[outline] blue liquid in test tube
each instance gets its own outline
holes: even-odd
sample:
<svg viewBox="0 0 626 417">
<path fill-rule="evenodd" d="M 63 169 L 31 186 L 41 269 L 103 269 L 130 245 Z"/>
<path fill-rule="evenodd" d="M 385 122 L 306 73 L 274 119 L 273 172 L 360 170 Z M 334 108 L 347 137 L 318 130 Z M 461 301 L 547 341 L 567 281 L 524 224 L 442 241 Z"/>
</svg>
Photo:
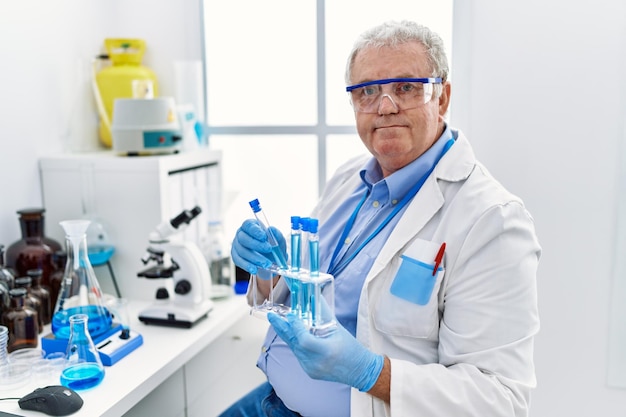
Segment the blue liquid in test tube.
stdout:
<svg viewBox="0 0 626 417">
<path fill-rule="evenodd" d="M 309 237 L 308 241 L 309 245 L 309 253 L 310 275 L 312 279 L 319 277 L 319 246 L 318 223 L 318 219 L 313 218 L 309 220 Z M 312 283 L 308 285 L 311 287 L 309 292 L 311 299 L 310 298 L 311 317 L 312 325 L 317 325 L 321 319 L 321 305 L 319 304 L 321 301 L 321 291 L 319 285 L 316 283 Z"/>
<path fill-rule="evenodd" d="M 301 239 L 302 235 L 300 222 L 301 220 L 299 216 L 291 216 L 291 272 L 295 275 L 300 271 L 301 255 Z M 287 281 L 291 294 L 291 308 L 299 314 L 301 310 L 301 280 L 293 278 L 288 278 Z"/>
<path fill-rule="evenodd" d="M 291 219 L 291 271 L 299 271 L 301 262 L 300 258 L 301 256 L 301 232 L 300 217 L 296 216 L 292 216 Z"/>
<path fill-rule="evenodd" d="M 278 241 L 270 229 L 270 225 L 261 207 L 258 198 L 249 202 L 250 207 L 251 207 L 256 218 L 264 229 L 268 237 L 268 241 L 271 247 L 273 257 L 277 266 L 282 269 L 287 269 L 287 262 L 279 246 Z"/>
<path fill-rule="evenodd" d="M 307 282 L 301 282 L 301 290 L 299 296 L 299 304 L 301 308 L 300 315 L 301 319 L 307 323 L 311 324 L 310 323 L 311 318 L 310 313 L 311 312 L 310 305 L 311 284 Z M 302 230 L 302 247 L 310 247 L 308 244 L 310 232 L 309 226 L 310 222 L 310 218 L 301 218 L 300 222 Z M 302 264 L 303 269 L 308 267 L 308 258 L 304 258 Z"/>
<path fill-rule="evenodd" d="M 310 275 L 314 277 L 319 276 L 319 246 L 318 223 L 318 219 L 310 219 L 309 222 L 309 240 L 308 238 L 309 246 L 310 271 Z"/>
</svg>

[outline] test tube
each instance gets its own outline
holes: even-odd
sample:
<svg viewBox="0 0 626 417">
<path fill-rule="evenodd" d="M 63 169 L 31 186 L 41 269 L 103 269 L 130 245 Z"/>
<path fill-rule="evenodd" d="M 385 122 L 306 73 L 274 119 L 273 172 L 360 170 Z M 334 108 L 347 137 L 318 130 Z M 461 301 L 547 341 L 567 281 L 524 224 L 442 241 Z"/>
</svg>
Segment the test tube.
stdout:
<svg viewBox="0 0 626 417">
<path fill-rule="evenodd" d="M 309 247 L 309 256 L 310 274 L 314 277 L 319 275 L 319 246 L 318 223 L 318 219 L 312 218 L 309 221 L 309 235 L 308 239 Z"/>
<path fill-rule="evenodd" d="M 311 315 L 310 300 L 311 294 L 310 289 L 312 285 L 308 282 L 302 282 L 301 287 L 299 301 L 301 309 L 300 314 L 301 319 L 310 326 L 311 320 Z M 302 231 L 302 247 L 306 248 L 310 247 L 308 243 L 310 232 L 309 226 L 310 218 L 304 217 L 300 219 Z M 307 269 L 309 266 L 309 258 L 303 257 L 301 262 L 302 268 Z"/>
<path fill-rule="evenodd" d="M 291 219 L 291 271 L 299 271 L 301 262 L 301 234 L 302 236 L 301 227 L 300 220 L 301 220 L 299 216 L 292 216 Z"/>
<path fill-rule="evenodd" d="M 299 274 L 301 261 L 301 234 L 302 236 L 300 220 L 301 222 L 300 216 L 291 216 L 291 274 L 295 275 Z M 301 289 L 302 285 L 300 280 L 289 277 L 287 281 L 288 282 L 291 294 L 291 308 L 299 314 L 301 310 L 301 303 L 300 299 L 301 295 Z"/>
<path fill-rule="evenodd" d="M 304 269 L 309 269 L 309 260 L 306 256 L 306 251 L 309 247 L 308 243 L 309 235 L 309 224 L 310 218 L 306 217 L 300 217 L 301 237 L 301 250 L 300 267 Z"/>
<path fill-rule="evenodd" d="M 308 239 L 309 249 L 309 271 L 311 280 L 314 281 L 319 277 L 319 246 L 318 223 L 318 219 L 312 218 L 309 221 L 309 235 Z M 309 284 L 310 288 L 309 292 L 310 296 L 311 320 L 312 325 L 315 326 L 319 324 L 321 320 L 321 299 L 322 295 L 320 286 L 315 282 Z"/>
<path fill-rule="evenodd" d="M 278 241 L 270 229 L 270 225 L 261 207 L 258 199 L 255 199 L 249 202 L 250 207 L 251 207 L 256 218 L 264 229 L 268 237 L 269 242 L 272 250 L 272 254 L 276 264 L 279 268 L 283 269 L 287 269 L 287 262 L 279 246 Z"/>
</svg>

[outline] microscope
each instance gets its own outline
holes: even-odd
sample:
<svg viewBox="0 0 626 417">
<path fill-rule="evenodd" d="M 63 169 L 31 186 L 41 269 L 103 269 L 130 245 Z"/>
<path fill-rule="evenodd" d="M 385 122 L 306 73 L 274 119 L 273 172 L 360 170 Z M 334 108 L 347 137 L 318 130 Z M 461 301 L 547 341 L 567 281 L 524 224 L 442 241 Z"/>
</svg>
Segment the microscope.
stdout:
<svg viewBox="0 0 626 417">
<path fill-rule="evenodd" d="M 173 238 L 176 234 L 180 232 L 201 212 L 201 208 L 197 206 L 190 210 L 185 210 L 169 221 L 159 224 L 149 237 L 149 246 L 146 253 L 142 259 L 143 265 L 156 264 L 138 273 L 137 276 L 149 279 L 164 279 L 165 284 L 156 290 L 156 301 L 139 313 L 139 320 L 147 324 L 153 324 L 176 327 L 189 328 L 202 319 L 206 317 L 213 307 L 210 297 L 211 276 L 208 264 L 198 246 L 193 242 Z"/>
</svg>

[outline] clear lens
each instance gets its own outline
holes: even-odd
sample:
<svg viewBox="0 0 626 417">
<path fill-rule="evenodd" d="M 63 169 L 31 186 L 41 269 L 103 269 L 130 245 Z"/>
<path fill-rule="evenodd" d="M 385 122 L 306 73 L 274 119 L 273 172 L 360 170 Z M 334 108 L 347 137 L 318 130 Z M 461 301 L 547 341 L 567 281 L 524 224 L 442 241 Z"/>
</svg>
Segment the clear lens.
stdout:
<svg viewBox="0 0 626 417">
<path fill-rule="evenodd" d="M 378 113 L 379 108 L 382 97 L 386 96 L 390 98 L 399 110 L 406 110 L 419 107 L 427 103 L 431 100 L 433 93 L 433 83 L 427 82 L 414 82 L 403 81 L 398 82 L 379 84 L 372 84 L 357 88 L 350 91 L 351 102 L 355 111 L 365 113 Z"/>
</svg>

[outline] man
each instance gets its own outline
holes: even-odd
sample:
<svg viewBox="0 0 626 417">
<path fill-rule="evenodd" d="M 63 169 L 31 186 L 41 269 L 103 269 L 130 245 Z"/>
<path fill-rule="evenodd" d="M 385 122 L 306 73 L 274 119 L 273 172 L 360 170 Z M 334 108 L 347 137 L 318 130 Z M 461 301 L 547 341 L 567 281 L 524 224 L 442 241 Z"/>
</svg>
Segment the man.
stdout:
<svg viewBox="0 0 626 417">
<path fill-rule="evenodd" d="M 223 416 L 271 415 L 288 416 L 528 416 L 531 389 L 536 385 L 533 361 L 533 339 L 539 328 L 536 289 L 536 272 L 541 249 L 535 235 L 533 220 L 520 199 L 505 190 L 476 159 L 464 134 L 447 126 L 445 119 L 451 97 L 447 60 L 440 37 L 421 25 L 406 21 L 386 23 L 367 31 L 357 41 L 347 63 L 346 80 L 356 119 L 358 133 L 371 156 L 347 161 L 329 182 L 311 216 L 319 218 L 320 268 L 334 276 L 336 317 L 341 326 L 328 337 L 313 336 L 295 316 L 268 315 L 271 325 L 258 362 L 269 381 L 231 407 Z M 246 220 L 236 234 L 231 255 L 237 265 L 253 274 L 272 265 L 266 234 L 256 221 Z M 273 292 L 287 300 L 288 290 L 279 278 Z M 276 281 L 268 280 L 261 283 L 266 286 Z"/>
</svg>

